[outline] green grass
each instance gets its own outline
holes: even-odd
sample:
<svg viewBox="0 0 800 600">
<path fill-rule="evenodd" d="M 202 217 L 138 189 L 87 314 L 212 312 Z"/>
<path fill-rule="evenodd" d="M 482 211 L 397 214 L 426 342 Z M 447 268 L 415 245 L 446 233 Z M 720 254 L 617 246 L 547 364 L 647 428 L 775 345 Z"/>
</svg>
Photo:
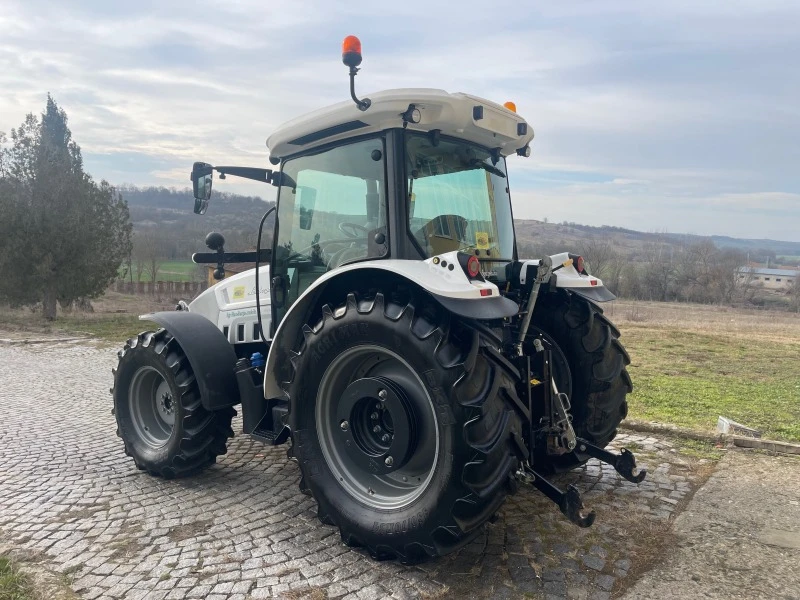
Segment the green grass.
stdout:
<svg viewBox="0 0 800 600">
<path fill-rule="evenodd" d="M 724 454 L 724 449 L 717 447 L 714 443 L 690 439 L 680 439 L 676 441 L 678 449 L 681 454 L 696 459 L 704 459 L 715 462 L 722 458 Z"/>
<path fill-rule="evenodd" d="M 157 281 L 173 281 L 180 282 L 197 280 L 198 266 L 190 260 L 163 261 L 157 274 Z M 150 283 L 151 279 L 146 269 L 142 273 L 141 281 Z M 133 267 L 133 281 L 137 282 L 136 269 L 135 264 Z M 119 272 L 121 276 L 125 268 L 121 268 Z M 130 281 L 130 274 L 128 274 L 125 280 Z"/>
<path fill-rule="evenodd" d="M 66 333 L 82 333 L 114 342 L 123 342 L 128 338 L 134 336 L 140 332 L 157 327 L 153 323 L 139 320 L 138 316 L 125 314 L 120 315 L 76 316 L 61 316 L 52 327 Z"/>
<path fill-rule="evenodd" d="M 9 558 L 0 556 L 0 600 L 33 600 L 33 589 L 28 577 L 19 572 Z"/>
<path fill-rule="evenodd" d="M 667 423 L 705 431 L 713 430 L 720 415 L 760 430 L 766 438 L 800 441 L 800 345 L 790 340 L 760 339 L 708 332 L 684 331 L 670 327 L 630 325 L 623 328 L 623 341 L 633 360 L 629 368 L 635 390 L 629 397 L 629 418 Z"/>
<path fill-rule="evenodd" d="M 60 315 L 56 321 L 52 322 L 45 321 L 40 315 L 27 313 L 20 311 L 2 311 L 0 315 L 0 330 L 15 331 L 27 331 L 41 336 L 54 335 L 89 335 L 113 342 L 120 343 L 142 331 L 156 327 L 153 323 L 138 320 L 138 316 L 131 314 L 88 314 Z"/>
</svg>

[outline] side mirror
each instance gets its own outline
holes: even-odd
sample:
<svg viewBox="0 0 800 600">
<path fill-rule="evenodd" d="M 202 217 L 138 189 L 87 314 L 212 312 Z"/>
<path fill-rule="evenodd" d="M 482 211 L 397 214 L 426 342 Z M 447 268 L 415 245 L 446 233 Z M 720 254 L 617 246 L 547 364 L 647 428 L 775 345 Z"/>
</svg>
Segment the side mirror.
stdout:
<svg viewBox="0 0 800 600">
<path fill-rule="evenodd" d="M 211 195 L 212 189 L 213 168 L 211 164 L 200 162 L 194 162 L 190 178 L 193 184 L 193 193 L 195 200 L 194 213 L 202 215 L 206 212 Z"/>
</svg>

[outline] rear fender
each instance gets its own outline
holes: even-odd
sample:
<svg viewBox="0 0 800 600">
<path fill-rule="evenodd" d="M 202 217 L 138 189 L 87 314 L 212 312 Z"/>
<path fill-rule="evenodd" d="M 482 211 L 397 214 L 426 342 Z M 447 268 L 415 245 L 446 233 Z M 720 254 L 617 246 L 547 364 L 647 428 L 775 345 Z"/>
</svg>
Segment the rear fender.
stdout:
<svg viewBox="0 0 800 600">
<path fill-rule="evenodd" d="M 281 384 L 289 381 L 292 376 L 290 361 L 301 328 L 306 324 L 312 310 L 320 299 L 327 285 L 345 274 L 356 271 L 363 272 L 363 280 L 368 282 L 376 272 L 388 272 L 401 281 L 407 282 L 424 290 L 450 312 L 468 318 L 482 320 L 493 320 L 517 315 L 519 309 L 517 304 L 501 295 L 496 285 L 487 281 L 469 280 L 459 264 L 456 252 L 450 252 L 424 261 L 388 259 L 355 263 L 329 272 L 317 279 L 295 302 L 284 317 L 275 333 L 267 359 L 265 373 L 264 392 L 266 398 L 286 398 Z"/>
<path fill-rule="evenodd" d="M 581 274 L 571 264 L 555 271 L 551 278 L 551 289 L 563 289 L 594 302 L 606 302 L 616 299 L 616 296 L 605 287 L 602 280 L 589 274 Z M 555 267 L 569 260 L 569 253 L 565 252 L 551 256 L 552 263 Z M 525 285 L 524 275 L 527 271 L 524 265 L 539 265 L 540 261 L 536 260 L 523 260 L 523 266 L 520 272 L 521 276 L 520 282 Z"/>
<path fill-rule="evenodd" d="M 237 358 L 232 347 L 214 323 L 201 315 L 183 311 L 153 313 L 140 316 L 141 320 L 155 322 L 169 332 L 177 341 L 189 361 L 200 391 L 202 405 L 208 410 L 217 410 L 240 403 L 238 386 L 234 371 Z"/>
</svg>

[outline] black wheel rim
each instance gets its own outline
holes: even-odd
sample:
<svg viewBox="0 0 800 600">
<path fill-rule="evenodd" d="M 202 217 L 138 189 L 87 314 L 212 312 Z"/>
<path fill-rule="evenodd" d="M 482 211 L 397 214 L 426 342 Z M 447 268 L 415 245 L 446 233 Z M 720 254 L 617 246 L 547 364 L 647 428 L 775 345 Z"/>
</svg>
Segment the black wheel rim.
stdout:
<svg viewBox="0 0 800 600">
<path fill-rule="evenodd" d="M 162 447 L 170 440 L 175 422 L 175 413 L 177 409 L 177 402 L 168 383 L 160 372 L 154 368 L 149 366 L 138 369 L 132 378 L 129 389 L 130 409 L 131 422 L 138 437 L 148 446 L 155 449 Z"/>
<path fill-rule="evenodd" d="M 351 496 L 367 505 L 383 509 L 396 509 L 408 505 L 421 495 L 431 482 L 439 454 L 439 435 L 433 402 L 422 381 L 409 364 L 395 352 L 377 345 L 362 345 L 350 349 L 337 356 L 322 375 L 316 406 L 316 425 L 321 449 L 329 468 L 339 483 Z"/>
</svg>

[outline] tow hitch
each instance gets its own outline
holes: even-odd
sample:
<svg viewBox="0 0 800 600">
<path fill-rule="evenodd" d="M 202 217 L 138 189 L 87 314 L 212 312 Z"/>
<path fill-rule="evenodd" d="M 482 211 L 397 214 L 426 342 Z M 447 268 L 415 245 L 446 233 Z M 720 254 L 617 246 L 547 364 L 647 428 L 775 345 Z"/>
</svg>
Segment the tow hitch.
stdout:
<svg viewBox="0 0 800 600">
<path fill-rule="evenodd" d="M 577 439 L 578 444 L 577 453 L 598 459 L 602 462 L 612 465 L 621 476 L 628 481 L 637 484 L 641 483 L 646 478 L 646 469 L 640 469 L 637 473 L 636 459 L 632 452 L 623 447 L 618 455 L 604 449 L 596 446 L 581 438 Z"/>
<path fill-rule="evenodd" d="M 559 391 L 552 376 L 552 350 L 549 343 L 535 338 L 533 356 L 520 356 L 518 363 L 522 372 L 526 376 L 527 406 L 529 417 L 530 454 L 516 474 L 518 480 L 531 484 L 556 504 L 564 515 L 573 523 L 583 528 L 590 527 L 597 517 L 593 510 L 585 508 L 580 491 L 571 483 L 564 491 L 534 470 L 536 440 L 545 447 L 548 454 L 564 454 L 572 451 L 581 459 L 590 457 L 612 466 L 627 481 L 638 484 L 646 478 L 646 469 L 638 470 L 633 453 L 624 448 L 617 454 L 596 446 L 587 440 L 577 436 L 572 426 L 569 396 Z"/>
<path fill-rule="evenodd" d="M 522 469 L 517 471 L 516 476 L 518 480 L 531 484 L 557 505 L 562 513 L 573 523 L 582 528 L 590 527 L 594 523 L 596 515 L 592 509 L 586 511 L 580 492 L 577 487 L 572 484 L 568 485 L 566 491 L 561 489 L 525 464 Z M 581 438 L 577 438 L 578 445 L 576 451 L 579 455 L 583 455 L 597 459 L 604 463 L 612 465 L 621 476 L 628 481 L 637 484 L 641 483 L 646 477 L 646 469 L 637 470 L 635 457 L 632 452 L 624 448 L 617 454 L 598 447 Z"/>
<path fill-rule="evenodd" d="M 592 509 L 584 514 L 584 506 L 580 492 L 574 484 L 569 484 L 565 492 L 533 470 L 526 466 L 521 470 L 517 472 L 517 478 L 535 487 L 557 505 L 562 513 L 573 523 L 582 528 L 590 527 L 594 523 L 596 515 Z"/>
</svg>

